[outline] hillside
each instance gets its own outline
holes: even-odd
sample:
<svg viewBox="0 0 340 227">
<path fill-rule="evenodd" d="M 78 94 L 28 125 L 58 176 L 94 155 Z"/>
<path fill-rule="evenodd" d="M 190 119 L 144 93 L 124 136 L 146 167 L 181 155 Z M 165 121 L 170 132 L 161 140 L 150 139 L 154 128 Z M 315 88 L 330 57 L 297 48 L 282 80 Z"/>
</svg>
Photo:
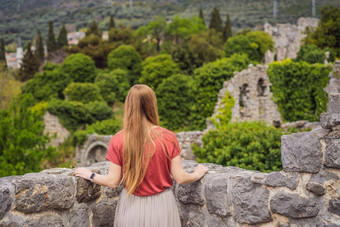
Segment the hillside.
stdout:
<svg viewBox="0 0 340 227">
<path fill-rule="evenodd" d="M 193 15 L 198 15 L 199 7 L 203 8 L 206 21 L 206 25 L 209 20 L 210 13 L 213 7 L 219 7 L 224 22 L 227 13 L 231 14 L 230 15 L 234 32 L 241 28 L 250 27 L 261 25 L 266 21 L 272 23 L 295 23 L 298 17 L 310 17 L 312 12 L 311 0 L 292 0 L 278 1 L 278 17 L 273 19 L 273 1 L 263 0 L 211 0 L 207 1 L 199 0 L 159 0 L 133 1 L 133 8 L 129 7 L 129 0 L 122 1 L 100 0 L 95 1 L 87 0 L 72 0 L 68 1 L 64 0 L 0 0 L 0 37 L 4 37 L 7 44 L 17 41 L 17 36 L 20 36 L 24 42 L 32 39 L 36 33 L 36 29 L 40 29 L 45 38 L 47 35 L 47 24 L 49 20 L 53 20 L 56 34 L 62 24 L 76 24 L 78 29 L 85 27 L 93 18 L 100 22 L 100 28 L 107 29 L 109 17 L 111 13 L 115 15 L 117 24 L 122 23 L 136 28 L 147 23 L 158 15 L 171 19 L 175 15 L 180 15 L 184 17 L 189 17 Z M 316 16 L 319 17 L 322 6 L 330 4 L 340 7 L 340 2 L 337 0 L 316 0 Z"/>
</svg>

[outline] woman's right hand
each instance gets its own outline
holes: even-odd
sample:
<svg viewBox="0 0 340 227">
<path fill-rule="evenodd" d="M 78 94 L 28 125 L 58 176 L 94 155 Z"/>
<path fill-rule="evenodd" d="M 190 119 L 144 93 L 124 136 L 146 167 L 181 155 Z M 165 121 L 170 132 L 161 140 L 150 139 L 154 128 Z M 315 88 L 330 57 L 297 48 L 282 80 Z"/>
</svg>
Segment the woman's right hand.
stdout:
<svg viewBox="0 0 340 227">
<path fill-rule="evenodd" d="M 196 174 L 197 178 L 197 180 L 201 179 L 209 170 L 209 168 L 201 164 L 199 164 L 195 167 L 194 172 Z"/>
</svg>

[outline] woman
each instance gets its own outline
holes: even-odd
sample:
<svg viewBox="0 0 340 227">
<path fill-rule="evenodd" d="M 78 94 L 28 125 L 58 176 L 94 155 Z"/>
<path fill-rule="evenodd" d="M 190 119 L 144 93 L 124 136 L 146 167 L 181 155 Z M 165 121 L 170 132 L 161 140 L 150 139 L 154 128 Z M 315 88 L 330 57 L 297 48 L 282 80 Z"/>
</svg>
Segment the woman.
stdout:
<svg viewBox="0 0 340 227">
<path fill-rule="evenodd" d="M 201 178 L 209 169 L 202 165 L 198 165 L 192 174 L 185 172 L 181 164 L 179 144 L 174 133 L 166 129 L 159 126 L 159 121 L 157 109 L 157 103 L 155 94 L 151 88 L 145 85 L 134 85 L 128 93 L 125 103 L 124 121 L 123 130 L 114 135 L 111 140 L 106 158 L 110 161 L 109 171 L 107 175 L 94 174 L 88 168 L 79 168 L 75 169 L 75 176 L 82 177 L 95 183 L 113 188 L 120 183 L 124 186 L 120 196 L 116 210 L 114 226 L 180 226 L 180 221 L 176 202 L 171 187 L 173 182 L 170 173 L 178 184 L 185 184 L 193 182 Z"/>
</svg>

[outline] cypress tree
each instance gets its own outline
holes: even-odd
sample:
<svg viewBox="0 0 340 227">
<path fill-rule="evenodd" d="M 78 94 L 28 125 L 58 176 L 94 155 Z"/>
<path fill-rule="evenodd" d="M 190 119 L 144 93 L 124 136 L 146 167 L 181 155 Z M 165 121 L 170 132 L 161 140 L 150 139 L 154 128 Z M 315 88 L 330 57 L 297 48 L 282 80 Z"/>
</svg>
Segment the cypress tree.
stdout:
<svg viewBox="0 0 340 227">
<path fill-rule="evenodd" d="M 115 24 L 114 17 L 111 13 L 110 17 L 109 28 L 109 30 L 113 28 L 115 28 Z"/>
<path fill-rule="evenodd" d="M 49 21 L 48 38 L 47 43 L 47 47 L 48 53 L 51 53 L 57 50 L 58 48 L 58 47 L 55 37 L 53 29 L 53 22 L 51 21 Z"/>
<path fill-rule="evenodd" d="M 38 71 L 39 67 L 39 60 L 33 54 L 31 48 L 31 44 L 32 43 L 28 42 L 26 52 L 23 58 L 23 60 L 20 68 L 19 71 L 18 77 L 20 81 L 26 81 L 32 78 L 33 78 L 34 74 Z"/>
<path fill-rule="evenodd" d="M 209 29 L 215 29 L 216 32 L 224 33 L 223 32 L 222 19 L 221 19 L 219 11 L 215 6 L 213 10 L 211 13 Z"/>
<path fill-rule="evenodd" d="M 201 6 L 199 12 L 199 17 L 202 21 L 204 26 L 205 26 L 205 21 L 203 11 Z"/>
<path fill-rule="evenodd" d="M 44 52 L 43 39 L 42 39 L 40 30 L 38 29 L 37 31 L 36 44 L 35 57 L 41 62 L 39 63 L 43 63 L 45 55 L 44 56 Z"/>
<path fill-rule="evenodd" d="M 101 37 L 101 30 L 99 29 L 95 20 L 93 20 L 91 25 L 88 28 L 87 33 L 86 31 L 86 36 L 91 35 L 89 34 L 94 34 L 98 36 L 99 37 Z"/>
<path fill-rule="evenodd" d="M 61 29 L 59 33 L 58 39 L 58 43 L 59 47 L 68 46 L 67 31 L 64 25 L 61 28 Z"/>
<path fill-rule="evenodd" d="M 230 21 L 229 14 L 227 14 L 226 22 L 225 25 L 223 33 L 223 41 L 225 42 L 231 37 L 232 37 L 231 23 Z"/>
<path fill-rule="evenodd" d="M 3 63 L 6 68 L 7 66 L 7 65 L 5 53 L 5 45 L 4 40 L 5 39 L 1 38 L 0 43 L 0 63 Z"/>
</svg>

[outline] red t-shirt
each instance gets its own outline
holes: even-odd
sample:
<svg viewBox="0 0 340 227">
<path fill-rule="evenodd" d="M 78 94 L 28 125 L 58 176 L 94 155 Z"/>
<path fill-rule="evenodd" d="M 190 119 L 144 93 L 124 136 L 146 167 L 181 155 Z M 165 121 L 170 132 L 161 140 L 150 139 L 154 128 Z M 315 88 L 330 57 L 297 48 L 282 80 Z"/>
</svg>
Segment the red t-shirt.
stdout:
<svg viewBox="0 0 340 227">
<path fill-rule="evenodd" d="M 155 152 L 153 156 L 150 161 L 149 165 L 144 178 L 142 182 L 137 189 L 133 193 L 134 195 L 143 196 L 153 195 L 159 193 L 172 186 L 173 182 L 170 175 L 171 165 L 171 159 L 172 159 L 180 154 L 180 150 L 178 141 L 175 134 L 169 130 L 161 127 L 157 127 L 152 129 L 158 136 L 152 140 L 155 144 Z M 122 167 L 122 173 L 123 171 L 123 140 L 124 132 L 122 131 L 113 136 L 110 142 L 106 159 Z M 163 146 L 167 149 L 163 150 Z"/>
</svg>

